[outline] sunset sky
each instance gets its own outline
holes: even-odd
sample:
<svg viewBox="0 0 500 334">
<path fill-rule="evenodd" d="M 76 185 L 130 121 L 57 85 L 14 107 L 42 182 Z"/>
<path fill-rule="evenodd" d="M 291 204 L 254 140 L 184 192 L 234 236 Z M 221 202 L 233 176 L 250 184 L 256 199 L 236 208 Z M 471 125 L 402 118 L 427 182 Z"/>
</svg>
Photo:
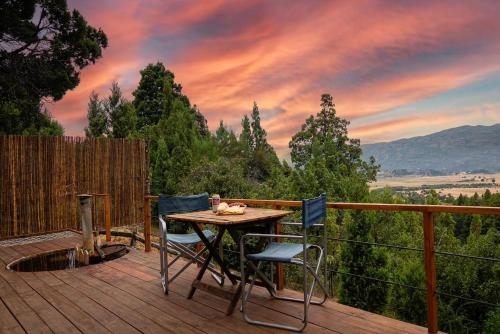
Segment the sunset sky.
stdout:
<svg viewBox="0 0 500 334">
<path fill-rule="evenodd" d="M 238 133 L 242 115 L 251 112 L 253 101 L 257 101 L 270 142 L 282 157 L 288 155 L 288 141 L 308 116 L 319 112 L 319 100 L 322 93 L 332 93 L 339 115 L 350 120 L 349 135 L 368 143 L 426 134 L 448 128 L 468 124 L 492 124 L 500 122 L 500 1 L 223 1 L 216 0 L 204 1 L 81 1 L 69 0 L 70 7 L 78 9 L 92 26 L 103 28 L 110 42 L 102 58 L 82 72 L 80 85 L 58 102 L 47 106 L 52 114 L 64 127 L 67 135 L 83 135 L 88 98 L 92 90 L 107 95 L 111 82 L 116 79 L 129 99 L 140 78 L 139 71 L 149 63 L 160 61 L 176 74 L 176 81 L 182 84 L 184 92 L 206 117 L 212 131 L 221 119 Z"/>
</svg>

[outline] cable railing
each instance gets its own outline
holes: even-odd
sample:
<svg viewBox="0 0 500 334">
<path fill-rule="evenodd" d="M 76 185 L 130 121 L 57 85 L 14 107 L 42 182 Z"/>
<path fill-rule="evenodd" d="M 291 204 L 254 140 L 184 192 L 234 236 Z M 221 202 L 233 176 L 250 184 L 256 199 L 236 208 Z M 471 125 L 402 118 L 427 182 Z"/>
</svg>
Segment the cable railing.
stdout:
<svg viewBox="0 0 500 334">
<path fill-rule="evenodd" d="M 437 290 L 436 255 L 486 261 L 498 263 L 500 259 L 466 254 L 460 254 L 437 250 L 435 243 L 434 215 L 439 213 L 493 215 L 500 216 L 500 207 L 468 206 L 438 205 L 406 204 L 361 203 L 327 202 L 327 208 L 341 210 L 354 210 L 400 212 L 416 212 L 422 214 L 423 238 L 423 248 L 398 245 L 386 243 L 357 240 L 351 240 L 339 237 L 328 237 L 329 241 L 361 244 L 367 246 L 384 247 L 394 249 L 423 253 L 424 259 L 425 281 L 425 288 L 420 287 L 395 281 L 361 275 L 340 270 L 327 269 L 328 274 L 348 275 L 362 279 L 375 281 L 386 284 L 395 285 L 422 292 L 426 294 L 427 315 L 427 327 L 429 333 L 438 333 L 438 296 L 443 296 L 460 299 L 493 307 L 499 307 L 500 305 L 476 299 Z M 239 202 L 247 205 L 272 207 L 276 209 L 287 208 L 301 208 L 303 202 L 297 201 L 242 199 L 221 199 L 228 203 Z M 156 200 L 159 196 L 146 195 L 144 206 L 144 227 L 145 251 L 151 251 L 151 201 Z M 281 263 L 277 263 L 275 270 L 275 283 L 278 290 L 283 289 L 285 284 L 284 269 Z M 283 225 L 276 223 L 274 227 L 277 234 L 282 233 Z"/>
</svg>

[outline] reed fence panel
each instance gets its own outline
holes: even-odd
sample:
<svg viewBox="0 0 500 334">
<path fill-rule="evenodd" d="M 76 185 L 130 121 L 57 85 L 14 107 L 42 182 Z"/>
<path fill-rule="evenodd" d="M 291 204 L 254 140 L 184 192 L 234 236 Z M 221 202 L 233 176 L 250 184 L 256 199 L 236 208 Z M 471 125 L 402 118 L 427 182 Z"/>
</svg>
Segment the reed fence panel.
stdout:
<svg viewBox="0 0 500 334">
<path fill-rule="evenodd" d="M 146 187 L 148 173 L 146 143 L 141 140 L 98 138 L 21 136 L 0 136 L 0 239 L 38 234 L 67 229 L 79 229 L 78 201 L 75 195 L 85 193 L 109 193 L 111 201 L 111 226 L 120 226 L 136 224 L 143 220 L 143 199 Z M 93 218 L 97 224 L 103 226 L 103 204 L 99 197 L 93 197 Z"/>
</svg>

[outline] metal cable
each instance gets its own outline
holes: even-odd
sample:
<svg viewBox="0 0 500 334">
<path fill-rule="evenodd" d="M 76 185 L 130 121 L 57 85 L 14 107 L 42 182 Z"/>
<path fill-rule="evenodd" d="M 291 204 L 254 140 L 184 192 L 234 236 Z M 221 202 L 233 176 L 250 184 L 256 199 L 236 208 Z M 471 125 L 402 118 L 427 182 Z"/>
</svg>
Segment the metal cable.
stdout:
<svg viewBox="0 0 500 334">
<path fill-rule="evenodd" d="M 332 240 L 346 242 L 363 244 L 368 245 L 380 246 L 384 247 L 393 248 L 404 250 L 408 250 L 415 251 L 423 252 L 424 250 L 420 248 L 411 247 L 388 244 L 372 242 L 360 241 L 348 239 L 338 238 L 327 238 L 328 240 Z"/>
<path fill-rule="evenodd" d="M 463 258 L 481 260 L 494 262 L 496 263 L 500 262 L 500 259 L 495 258 L 483 257 L 471 255 L 464 254 L 452 253 L 440 251 L 435 251 L 436 254 L 441 255 L 455 257 L 459 257 Z"/>
<path fill-rule="evenodd" d="M 384 283 L 395 285 L 397 285 L 421 291 L 426 291 L 426 289 L 398 282 L 390 281 L 367 276 L 350 273 L 336 270 L 328 270 L 326 271 L 332 273 L 337 273 L 345 275 L 352 276 L 365 279 L 377 281 Z"/>
<path fill-rule="evenodd" d="M 340 271 L 332 270 L 328 270 L 328 272 L 332 272 L 356 277 L 380 282 L 393 285 L 396 285 L 416 290 L 426 292 L 426 289 L 398 282 L 390 281 L 367 276 L 354 274 Z M 436 291 L 437 294 L 469 301 L 493 307 L 500 307 L 500 304 L 495 304 L 484 301 L 453 294 L 448 293 L 439 291 Z"/>
<path fill-rule="evenodd" d="M 500 304 L 495 304 L 479 300 L 471 298 L 461 296 L 448 293 L 444 292 L 437 291 L 437 294 L 440 295 L 457 298 L 473 302 L 483 304 L 494 307 L 500 307 Z"/>
</svg>

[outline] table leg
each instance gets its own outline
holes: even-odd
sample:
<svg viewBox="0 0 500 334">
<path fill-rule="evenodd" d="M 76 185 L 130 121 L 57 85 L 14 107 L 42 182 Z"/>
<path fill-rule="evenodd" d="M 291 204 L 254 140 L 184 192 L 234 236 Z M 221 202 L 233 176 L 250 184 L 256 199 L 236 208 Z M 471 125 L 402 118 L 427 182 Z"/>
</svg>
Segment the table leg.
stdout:
<svg viewBox="0 0 500 334">
<path fill-rule="evenodd" d="M 224 263 L 222 259 L 219 255 L 219 253 L 216 247 L 220 247 L 220 244 L 223 236 L 228 227 L 224 226 L 221 226 L 214 242 L 212 243 L 207 239 L 200 228 L 195 229 L 195 231 L 199 236 L 207 247 L 207 248 L 212 255 L 214 259 L 219 265 L 224 274 L 228 277 L 233 285 L 236 285 L 237 283 L 235 276 L 231 273 Z"/>
<path fill-rule="evenodd" d="M 201 281 L 202 278 L 204 273 L 206 270 L 210 262 L 212 257 L 212 253 L 210 251 L 209 253 L 206 257 L 202 267 L 201 268 L 192 284 L 190 291 L 187 298 L 190 299 L 192 298 L 196 290 L 195 285 L 195 284 L 197 281 Z"/>
<path fill-rule="evenodd" d="M 224 226 L 221 227 L 215 239 L 212 243 L 206 238 L 202 231 L 197 224 L 192 224 L 192 226 L 195 231 L 207 248 L 209 252 L 202 267 L 194 280 L 190 291 L 188 295 L 188 299 L 192 298 L 196 290 L 197 282 L 200 282 L 212 258 L 219 264 L 222 270 L 228 277 L 231 281 L 233 285 L 237 284 L 237 283 L 234 277 L 229 271 L 224 264 L 217 251 L 215 247 L 219 246 L 223 235 L 226 230 Z"/>
</svg>

